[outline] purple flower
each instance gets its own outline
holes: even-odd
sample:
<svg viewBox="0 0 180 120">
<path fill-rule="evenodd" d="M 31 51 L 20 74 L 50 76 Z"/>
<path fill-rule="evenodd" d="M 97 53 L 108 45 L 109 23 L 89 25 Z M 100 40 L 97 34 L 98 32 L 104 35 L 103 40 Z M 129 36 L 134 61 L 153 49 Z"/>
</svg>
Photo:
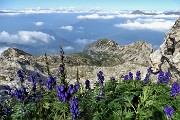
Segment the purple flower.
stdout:
<svg viewBox="0 0 180 120">
<path fill-rule="evenodd" d="M 56 77 L 52 76 L 50 78 L 49 76 L 48 82 L 47 80 L 46 86 L 48 90 L 52 90 L 52 89 L 56 84 Z"/>
<path fill-rule="evenodd" d="M 17 89 L 16 87 L 16 90 L 14 92 L 14 96 L 15 96 L 17 100 L 22 101 L 20 102 L 24 101 L 24 95 L 21 89 Z"/>
<path fill-rule="evenodd" d="M 149 75 L 147 73 L 146 76 L 144 80 L 144 82 L 147 82 L 145 83 L 149 82 Z"/>
<path fill-rule="evenodd" d="M 153 73 L 152 67 L 149 67 L 147 70 L 148 73 L 151 74 Z"/>
<path fill-rule="evenodd" d="M 99 84 L 103 84 L 104 80 L 103 72 L 101 71 L 100 70 L 98 74 L 97 72 L 98 82 Z"/>
<path fill-rule="evenodd" d="M 179 86 L 178 82 L 173 82 L 171 89 L 170 96 L 174 96 L 174 97 L 178 96 L 178 95 L 180 92 L 180 84 Z"/>
<path fill-rule="evenodd" d="M 115 77 L 111 77 L 110 80 L 111 81 L 115 81 Z"/>
<path fill-rule="evenodd" d="M 80 87 L 80 84 L 78 82 L 74 85 L 74 89 L 76 93 Z"/>
<path fill-rule="evenodd" d="M 21 82 L 24 82 L 24 78 L 22 70 L 18 70 L 17 73 L 19 78 Z"/>
<path fill-rule="evenodd" d="M 164 111 L 167 117 L 170 118 L 171 118 L 172 114 L 174 113 L 174 109 L 170 106 L 165 106 L 164 109 Z"/>
<path fill-rule="evenodd" d="M 67 91 L 67 90 L 64 86 L 60 85 L 61 86 L 56 86 L 56 89 L 58 93 L 57 96 L 59 101 L 66 102 L 66 100 L 69 100 L 70 96 L 70 95 Z M 72 92 L 73 92 L 73 91 L 72 90 Z"/>
<path fill-rule="evenodd" d="M 90 89 L 90 82 L 91 81 L 87 80 L 85 82 L 85 87 L 86 89 Z"/>
<path fill-rule="evenodd" d="M 68 92 L 72 95 L 74 92 L 73 88 L 73 84 L 70 84 L 68 87 Z"/>
<path fill-rule="evenodd" d="M 74 97 L 72 97 L 70 101 L 70 111 L 72 115 L 71 118 L 71 120 L 75 120 L 79 115 L 79 107 L 78 100 Z"/>
<path fill-rule="evenodd" d="M 129 74 L 129 80 L 133 80 L 133 75 L 130 71 Z"/>
<path fill-rule="evenodd" d="M 164 73 L 161 69 L 158 74 L 158 82 L 166 84 L 168 84 L 168 83 L 170 79 L 170 72 L 168 72 Z"/>
<path fill-rule="evenodd" d="M 141 75 L 140 71 L 137 71 L 136 74 L 136 80 L 140 80 L 141 79 Z"/>
<path fill-rule="evenodd" d="M 120 78 L 124 78 L 124 80 L 128 80 L 129 78 L 129 76 L 128 75 L 124 75 Z"/>
<path fill-rule="evenodd" d="M 64 66 L 65 65 L 61 64 L 59 66 L 59 72 L 58 70 L 59 74 L 61 74 L 62 75 L 64 70 Z"/>
<path fill-rule="evenodd" d="M 8 93 L 6 94 L 11 95 L 11 90 L 10 86 L 6 85 L 8 86 L 4 86 L 5 88 L 8 92 Z"/>
<path fill-rule="evenodd" d="M 6 115 L 10 112 L 7 106 L 5 104 L 4 109 L 4 114 Z"/>
</svg>

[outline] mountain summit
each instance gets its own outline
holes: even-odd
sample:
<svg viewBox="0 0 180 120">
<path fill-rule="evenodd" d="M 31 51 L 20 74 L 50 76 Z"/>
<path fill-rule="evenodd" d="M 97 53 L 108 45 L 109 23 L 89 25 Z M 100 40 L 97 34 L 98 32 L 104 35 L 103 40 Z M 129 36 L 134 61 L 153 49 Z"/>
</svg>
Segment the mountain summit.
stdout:
<svg viewBox="0 0 180 120">
<path fill-rule="evenodd" d="M 83 49 L 82 54 L 83 56 L 96 60 L 99 65 L 102 66 L 113 66 L 118 64 L 122 64 L 126 62 L 130 62 L 140 64 L 142 64 L 146 66 L 148 65 L 148 60 L 149 56 L 153 51 L 152 46 L 146 42 L 140 41 L 127 45 L 122 46 L 111 40 L 106 39 L 108 38 L 104 38 L 96 41 L 91 44 L 88 45 Z"/>
</svg>

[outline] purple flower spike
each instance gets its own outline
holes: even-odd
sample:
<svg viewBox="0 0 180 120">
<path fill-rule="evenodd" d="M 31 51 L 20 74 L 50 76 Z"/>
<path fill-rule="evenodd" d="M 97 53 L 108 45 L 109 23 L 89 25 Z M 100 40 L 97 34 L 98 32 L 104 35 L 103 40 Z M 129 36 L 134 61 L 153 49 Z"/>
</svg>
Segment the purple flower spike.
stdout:
<svg viewBox="0 0 180 120">
<path fill-rule="evenodd" d="M 180 84 L 179 86 L 178 82 L 173 82 L 171 89 L 170 96 L 174 96 L 174 97 L 178 96 L 178 95 L 180 92 Z"/>
<path fill-rule="evenodd" d="M 171 118 L 173 113 L 174 113 L 174 109 L 170 106 L 165 106 L 164 109 L 164 111 L 166 115 L 169 119 Z"/>
</svg>

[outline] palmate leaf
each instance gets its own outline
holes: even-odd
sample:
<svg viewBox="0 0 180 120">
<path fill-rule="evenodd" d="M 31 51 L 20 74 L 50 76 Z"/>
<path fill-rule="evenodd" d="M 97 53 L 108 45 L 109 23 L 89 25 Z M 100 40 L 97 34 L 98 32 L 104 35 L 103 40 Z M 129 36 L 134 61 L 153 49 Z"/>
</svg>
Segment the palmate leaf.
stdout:
<svg viewBox="0 0 180 120">
<path fill-rule="evenodd" d="M 143 87 L 143 92 L 142 92 L 142 95 L 140 95 L 140 103 L 139 106 L 141 105 L 147 101 L 149 97 L 151 96 L 152 93 L 152 91 L 151 89 L 150 86 L 145 86 L 145 87 Z M 150 102 L 145 104 L 150 104 Z M 152 101 L 151 101 L 152 102 Z"/>
</svg>

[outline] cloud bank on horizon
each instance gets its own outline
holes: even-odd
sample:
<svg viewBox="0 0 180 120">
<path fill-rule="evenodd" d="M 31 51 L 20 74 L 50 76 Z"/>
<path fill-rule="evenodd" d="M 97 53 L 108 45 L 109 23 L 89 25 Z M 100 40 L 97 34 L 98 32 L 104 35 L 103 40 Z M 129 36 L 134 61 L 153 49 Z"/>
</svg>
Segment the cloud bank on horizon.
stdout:
<svg viewBox="0 0 180 120">
<path fill-rule="evenodd" d="M 18 33 L 16 34 L 11 34 L 5 31 L 2 31 L 0 34 L 0 41 L 3 42 L 19 43 L 22 44 L 29 45 L 33 44 L 34 45 L 37 43 L 48 43 L 53 40 L 55 40 L 55 38 L 54 37 L 42 32 L 36 31 L 18 31 Z"/>
<path fill-rule="evenodd" d="M 81 15 L 77 16 L 77 19 L 83 19 L 94 20 L 101 19 L 105 20 L 119 18 L 123 18 L 130 19 L 134 18 L 136 20 L 127 20 L 126 23 L 119 23 L 112 25 L 115 27 L 123 28 L 124 29 L 135 30 L 139 29 L 139 30 L 143 29 L 147 29 L 160 32 L 165 32 L 169 30 L 173 25 L 175 20 L 180 16 L 176 15 L 166 15 L 162 14 L 156 15 L 150 15 L 132 14 L 105 14 L 107 15 L 101 14 L 91 14 L 87 15 Z"/>
<path fill-rule="evenodd" d="M 125 29 L 133 30 L 142 29 L 147 29 L 161 32 L 165 32 L 167 31 L 173 26 L 174 22 L 170 20 L 160 19 L 151 19 L 153 18 L 147 19 L 143 19 L 139 18 L 133 21 L 129 20 L 128 19 L 126 23 L 114 24 L 115 27 L 119 27 Z"/>
</svg>

